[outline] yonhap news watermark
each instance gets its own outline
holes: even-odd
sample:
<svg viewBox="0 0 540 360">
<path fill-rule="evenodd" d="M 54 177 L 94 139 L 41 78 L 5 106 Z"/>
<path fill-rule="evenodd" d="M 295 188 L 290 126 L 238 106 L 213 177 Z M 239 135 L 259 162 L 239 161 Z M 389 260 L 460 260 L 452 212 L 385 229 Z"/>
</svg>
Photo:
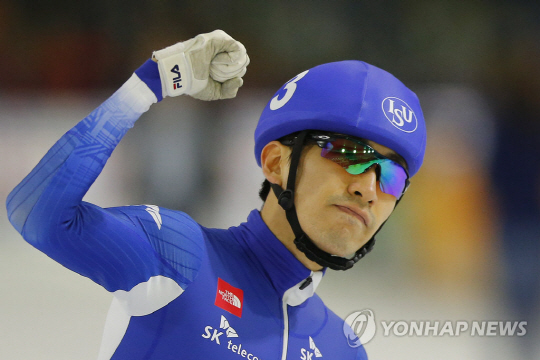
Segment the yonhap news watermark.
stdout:
<svg viewBox="0 0 540 360">
<path fill-rule="evenodd" d="M 343 327 L 343 332 L 348 342 L 349 346 L 356 347 L 367 343 L 372 340 L 375 335 L 378 328 L 382 330 L 381 335 L 386 337 L 391 336 L 403 337 L 407 336 L 412 337 L 428 337 L 459 336 L 464 334 L 470 336 L 477 337 L 514 336 L 521 337 L 527 335 L 527 321 L 486 320 L 479 321 L 475 320 L 467 321 L 462 320 L 454 321 L 426 320 L 384 320 L 376 322 L 374 312 L 368 308 L 360 311 L 355 311 L 346 317 Z"/>
</svg>

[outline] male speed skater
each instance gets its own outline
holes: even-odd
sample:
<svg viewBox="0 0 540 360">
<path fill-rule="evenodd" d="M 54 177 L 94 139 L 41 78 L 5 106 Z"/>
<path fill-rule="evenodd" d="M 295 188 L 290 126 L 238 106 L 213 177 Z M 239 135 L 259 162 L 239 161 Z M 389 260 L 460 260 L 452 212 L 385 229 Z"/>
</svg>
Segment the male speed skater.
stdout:
<svg viewBox="0 0 540 360">
<path fill-rule="evenodd" d="M 422 164 L 427 137 L 422 112 L 416 95 L 390 73 L 361 61 L 343 61 L 320 65 L 296 75 L 279 89 L 263 110 L 255 132 L 255 157 L 266 179 L 259 195 L 265 200 L 261 210 L 252 210 L 243 224 L 227 229 L 204 228 L 185 213 L 150 205 L 104 208 L 81 201 L 123 136 L 150 107 L 168 97 L 187 95 L 203 100 L 235 98 L 250 60 L 243 45 L 219 29 L 156 52 L 107 100 L 63 136 L 7 198 L 9 220 L 27 242 L 66 267 L 94 281 L 115 295 L 105 325 L 99 359 L 315 359 L 367 359 L 364 348 L 344 335 L 344 321 L 327 308 L 315 292 L 326 270 L 348 270 L 375 245 L 375 234 L 387 220 Z"/>
</svg>

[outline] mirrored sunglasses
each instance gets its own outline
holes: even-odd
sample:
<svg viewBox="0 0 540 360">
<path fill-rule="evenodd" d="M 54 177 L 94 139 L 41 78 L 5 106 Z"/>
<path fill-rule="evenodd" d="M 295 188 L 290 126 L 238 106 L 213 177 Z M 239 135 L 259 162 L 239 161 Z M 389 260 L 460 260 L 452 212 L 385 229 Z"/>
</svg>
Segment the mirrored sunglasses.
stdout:
<svg viewBox="0 0 540 360">
<path fill-rule="evenodd" d="M 378 175 L 378 179 L 381 191 L 394 196 L 399 200 L 409 185 L 409 177 L 407 172 L 403 166 L 379 153 L 366 143 L 359 139 L 342 135 L 310 133 L 307 138 L 314 141 L 322 149 L 321 156 L 328 159 L 344 168 L 347 172 L 353 175 L 362 174 L 373 166 L 377 164 L 379 168 Z"/>
</svg>

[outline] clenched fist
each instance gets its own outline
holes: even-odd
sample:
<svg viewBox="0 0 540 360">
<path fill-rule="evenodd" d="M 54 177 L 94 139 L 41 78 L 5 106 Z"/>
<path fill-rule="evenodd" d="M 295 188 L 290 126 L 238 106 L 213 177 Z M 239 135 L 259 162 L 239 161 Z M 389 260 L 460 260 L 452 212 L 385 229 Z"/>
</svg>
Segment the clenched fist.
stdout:
<svg viewBox="0 0 540 360">
<path fill-rule="evenodd" d="M 243 45 L 221 30 L 216 30 L 212 32 L 199 35 L 194 38 L 154 52 L 153 58 L 158 64 L 162 87 L 163 97 L 187 94 L 195 98 L 203 100 L 211 100 L 226 99 L 235 97 L 239 87 L 243 84 L 242 76 L 246 73 L 246 68 L 249 63 L 249 58 Z"/>
</svg>

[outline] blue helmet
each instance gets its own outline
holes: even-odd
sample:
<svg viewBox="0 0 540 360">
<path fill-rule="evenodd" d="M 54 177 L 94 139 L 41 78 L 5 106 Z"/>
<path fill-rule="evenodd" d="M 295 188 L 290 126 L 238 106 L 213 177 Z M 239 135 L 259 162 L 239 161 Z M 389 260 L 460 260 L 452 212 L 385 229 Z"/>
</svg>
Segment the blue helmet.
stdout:
<svg viewBox="0 0 540 360">
<path fill-rule="evenodd" d="M 341 61 L 317 66 L 294 77 L 282 86 L 263 110 L 255 132 L 255 154 L 258 165 L 261 166 L 260 159 L 262 150 L 267 143 L 289 134 L 304 130 L 318 130 L 344 134 L 370 140 L 392 149 L 406 160 L 410 177 L 417 173 L 422 164 L 426 146 L 426 128 L 420 104 L 416 95 L 394 76 L 383 70 L 361 61 Z"/>
<path fill-rule="evenodd" d="M 349 270 L 353 265 L 371 251 L 375 243 L 375 235 L 355 253 L 351 259 L 332 255 L 319 248 L 303 231 L 297 217 L 294 201 L 294 191 L 297 168 L 306 135 L 309 130 L 327 131 L 367 139 L 388 147 L 403 157 L 407 163 L 409 176 L 416 174 L 422 164 L 426 146 L 426 130 L 423 115 L 417 96 L 401 82 L 388 72 L 361 61 L 344 61 L 320 65 L 297 75 L 285 84 L 274 96 L 262 112 L 255 133 L 255 153 L 258 165 L 261 166 L 261 152 L 265 145 L 272 141 L 293 133 L 297 133 L 291 155 L 291 170 L 288 175 L 287 190 L 276 184 L 269 184 L 276 195 L 278 203 L 285 211 L 287 219 L 295 235 L 294 244 L 311 260 L 323 266 L 338 270 Z"/>
</svg>

